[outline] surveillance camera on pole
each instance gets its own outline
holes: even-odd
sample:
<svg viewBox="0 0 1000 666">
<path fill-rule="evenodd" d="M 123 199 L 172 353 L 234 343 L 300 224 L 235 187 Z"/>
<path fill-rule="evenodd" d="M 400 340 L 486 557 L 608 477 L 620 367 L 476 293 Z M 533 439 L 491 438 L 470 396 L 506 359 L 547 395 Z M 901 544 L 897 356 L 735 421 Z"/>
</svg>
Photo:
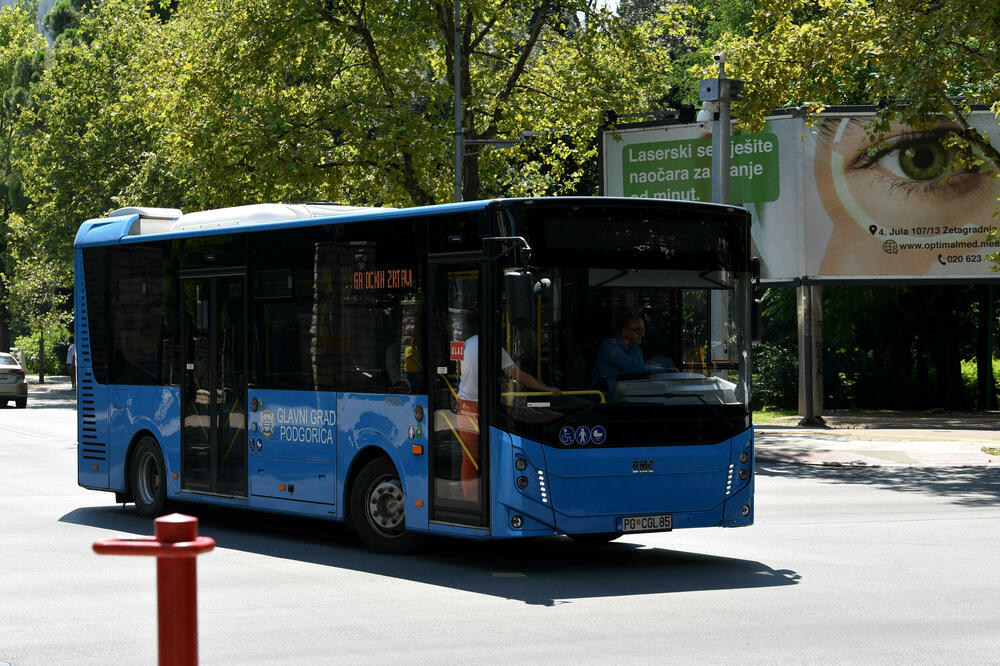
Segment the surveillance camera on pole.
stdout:
<svg viewBox="0 0 1000 666">
<path fill-rule="evenodd" d="M 726 58 L 724 53 L 718 53 L 713 57 L 718 64 L 718 77 L 700 81 L 700 101 L 704 104 L 696 120 L 703 124 L 713 120 L 712 199 L 715 203 L 729 203 L 731 118 L 730 109 L 731 102 L 738 99 L 743 87 L 743 82 L 735 79 L 727 79 L 725 75 L 725 64 Z"/>
</svg>

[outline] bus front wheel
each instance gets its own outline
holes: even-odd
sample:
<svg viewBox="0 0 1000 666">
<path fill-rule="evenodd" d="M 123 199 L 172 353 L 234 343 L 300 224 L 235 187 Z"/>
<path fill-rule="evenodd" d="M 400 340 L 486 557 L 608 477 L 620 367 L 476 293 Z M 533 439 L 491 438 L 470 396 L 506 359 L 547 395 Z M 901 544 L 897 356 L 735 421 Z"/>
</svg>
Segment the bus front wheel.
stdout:
<svg viewBox="0 0 1000 666">
<path fill-rule="evenodd" d="M 380 457 L 366 464 L 359 473 L 351 489 L 350 508 L 351 520 L 358 534 L 368 547 L 379 553 L 400 554 L 415 551 L 424 541 L 425 535 L 405 531 L 405 500 L 399 475 L 392 462 L 388 458 Z"/>
<path fill-rule="evenodd" d="M 130 474 L 130 482 L 133 499 L 138 513 L 145 517 L 155 517 L 161 514 L 166 504 L 166 474 L 162 454 L 156 440 L 151 437 L 147 436 L 141 439 L 137 445 L 133 456 Z"/>
</svg>

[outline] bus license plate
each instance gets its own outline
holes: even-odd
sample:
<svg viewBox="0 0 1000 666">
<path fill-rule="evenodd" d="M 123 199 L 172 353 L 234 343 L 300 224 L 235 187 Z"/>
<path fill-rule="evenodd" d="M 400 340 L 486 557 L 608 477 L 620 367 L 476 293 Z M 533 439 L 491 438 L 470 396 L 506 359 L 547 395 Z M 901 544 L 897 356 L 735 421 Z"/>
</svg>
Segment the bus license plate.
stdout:
<svg viewBox="0 0 1000 666">
<path fill-rule="evenodd" d="M 620 518 L 618 528 L 622 533 L 652 531 L 667 531 L 672 530 L 672 514 L 662 514 L 658 515 Z"/>
</svg>

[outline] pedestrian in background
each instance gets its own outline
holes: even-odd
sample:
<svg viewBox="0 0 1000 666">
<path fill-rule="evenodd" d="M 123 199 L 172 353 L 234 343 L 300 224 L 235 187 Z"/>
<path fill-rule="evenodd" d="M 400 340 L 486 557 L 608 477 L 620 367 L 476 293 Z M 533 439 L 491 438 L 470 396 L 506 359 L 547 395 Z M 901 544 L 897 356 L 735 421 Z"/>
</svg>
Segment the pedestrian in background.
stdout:
<svg viewBox="0 0 1000 666">
<path fill-rule="evenodd" d="M 69 340 L 70 343 L 67 351 L 66 364 L 67 369 L 71 382 L 72 388 L 76 390 L 76 354 L 75 341 L 72 335 Z"/>
</svg>

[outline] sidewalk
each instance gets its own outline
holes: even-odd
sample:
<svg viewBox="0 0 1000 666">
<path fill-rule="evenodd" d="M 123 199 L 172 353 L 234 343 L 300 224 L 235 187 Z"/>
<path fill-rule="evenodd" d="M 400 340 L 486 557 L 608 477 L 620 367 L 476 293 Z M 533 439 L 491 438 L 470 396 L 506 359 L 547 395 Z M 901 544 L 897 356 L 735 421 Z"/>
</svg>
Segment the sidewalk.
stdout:
<svg viewBox="0 0 1000 666">
<path fill-rule="evenodd" d="M 756 457 L 758 461 L 820 465 L 863 466 L 1000 466 L 1000 412 L 951 413 L 925 412 L 832 412 L 823 416 L 827 427 L 804 427 L 798 425 L 799 417 L 782 417 L 755 427 Z"/>
<path fill-rule="evenodd" d="M 68 375 L 45 375 L 45 384 L 40 384 L 37 375 L 27 375 L 26 379 L 28 386 L 28 408 L 42 404 L 49 406 L 76 406 L 76 391 L 72 386 Z"/>
</svg>

